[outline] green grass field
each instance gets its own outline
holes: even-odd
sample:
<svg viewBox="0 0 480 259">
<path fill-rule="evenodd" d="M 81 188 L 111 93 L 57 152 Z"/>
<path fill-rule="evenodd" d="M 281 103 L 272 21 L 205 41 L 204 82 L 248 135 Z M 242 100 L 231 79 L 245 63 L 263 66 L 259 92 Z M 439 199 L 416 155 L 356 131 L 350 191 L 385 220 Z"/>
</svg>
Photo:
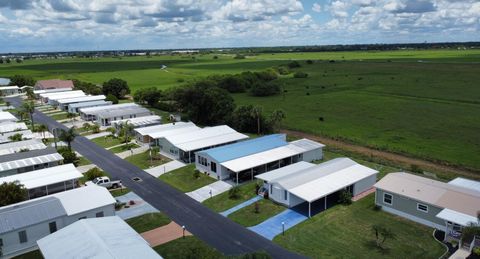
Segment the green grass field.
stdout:
<svg viewBox="0 0 480 259">
<path fill-rule="evenodd" d="M 158 246 L 153 248 L 156 252 L 166 259 L 189 258 L 206 258 L 213 259 L 226 258 L 220 252 L 213 248 L 209 246 L 201 240 L 196 237 L 192 236 L 188 236 L 184 238 L 180 238 Z"/>
<path fill-rule="evenodd" d="M 229 215 L 228 218 L 246 227 L 254 226 L 268 219 L 287 209 L 280 205 L 276 204 L 270 200 L 263 199 L 258 202 L 258 214 L 255 210 L 255 203 L 241 209 Z"/>
<path fill-rule="evenodd" d="M 252 198 L 256 195 L 255 190 L 256 183 L 257 182 L 253 181 L 239 186 L 239 191 L 237 199 L 233 199 L 229 197 L 229 192 L 225 192 L 213 197 L 208 199 L 203 202 L 204 205 L 216 212 L 222 212 Z"/>
<path fill-rule="evenodd" d="M 139 233 L 141 233 L 163 226 L 169 224 L 171 221 L 167 216 L 161 213 L 150 213 L 139 216 L 126 220 L 126 224 L 127 222 L 133 229 Z"/>
<path fill-rule="evenodd" d="M 160 155 L 157 155 L 157 157 L 153 159 L 150 158 L 150 151 L 145 151 L 145 152 L 131 156 L 127 157 L 125 160 L 141 168 L 142 169 L 147 169 L 151 167 L 155 167 L 166 163 L 170 161 L 172 161 L 168 158 Z"/>
<path fill-rule="evenodd" d="M 260 104 L 267 113 L 279 107 L 287 112 L 283 127 L 323 135 L 381 149 L 480 170 L 480 133 L 480 89 L 475 85 L 480 79 L 480 50 L 431 50 L 413 51 L 373 51 L 259 54 L 240 60 L 233 59 L 233 55 L 218 54 L 219 59 L 213 59 L 213 55 L 197 55 L 195 59 L 188 55 L 178 56 L 135 57 L 88 59 L 72 58 L 53 60 L 28 60 L 23 63 L 0 64 L 0 78 L 17 74 L 29 74 L 37 79 L 52 78 L 74 78 L 99 84 L 113 77 L 118 77 L 127 80 L 133 92 L 138 89 L 153 86 L 165 89 L 179 85 L 183 82 L 214 74 L 235 73 L 250 70 L 260 70 L 298 60 L 303 67 L 295 69 L 309 73 L 309 77 L 304 79 L 294 79 L 291 74 L 281 77 L 286 94 L 272 97 L 252 97 L 246 94 L 233 95 L 237 104 Z M 303 60 L 313 60 L 315 64 L 309 65 Z M 167 70 L 159 69 L 166 64 Z M 328 60 L 336 60 L 333 64 Z"/>
<path fill-rule="evenodd" d="M 109 136 L 96 137 L 98 138 L 91 139 L 91 141 L 100 146 L 106 148 L 122 144 L 124 140 L 123 138 L 117 138 L 111 135 L 107 135 Z"/>
<path fill-rule="evenodd" d="M 215 179 L 206 175 L 200 173 L 199 177 L 197 178 L 194 177 L 194 171 L 196 165 L 192 164 L 172 171 L 167 173 L 160 176 L 159 179 L 163 181 L 181 191 L 186 193 L 187 192 L 193 191 L 197 189 L 212 183 L 216 181 Z"/>
<path fill-rule="evenodd" d="M 445 252 L 445 248 L 434 240 L 432 236 L 433 230 L 417 223 L 380 211 L 374 211 L 374 195 L 372 194 L 363 199 L 348 206 L 338 205 L 309 219 L 286 231 L 285 236 L 280 235 L 274 238 L 275 242 L 288 249 L 312 258 L 350 258 L 353 254 L 357 258 L 438 258 Z M 396 240 L 390 239 L 385 241 L 385 251 L 380 251 L 374 246 L 375 236 L 371 229 L 372 224 L 383 224 L 392 230 L 396 236 Z"/>
<path fill-rule="evenodd" d="M 127 144 L 123 145 L 113 148 L 112 148 L 108 150 L 114 153 L 118 153 L 130 150 L 130 149 L 134 149 L 140 147 L 139 145 L 132 143 L 131 144 Z"/>
</svg>

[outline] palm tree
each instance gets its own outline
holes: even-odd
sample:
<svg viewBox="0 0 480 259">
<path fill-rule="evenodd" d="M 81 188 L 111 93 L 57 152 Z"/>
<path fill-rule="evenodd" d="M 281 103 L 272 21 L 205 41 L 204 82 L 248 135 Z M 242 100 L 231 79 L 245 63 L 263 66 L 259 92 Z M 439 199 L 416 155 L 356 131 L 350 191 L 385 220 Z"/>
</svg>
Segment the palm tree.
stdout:
<svg viewBox="0 0 480 259">
<path fill-rule="evenodd" d="M 277 109 L 273 111 L 270 117 L 272 124 L 275 131 L 278 125 L 279 126 L 280 125 L 282 120 L 286 118 L 286 114 L 283 110 L 279 109 Z"/>
<path fill-rule="evenodd" d="M 91 129 L 93 133 L 99 133 L 100 131 L 100 126 L 98 124 L 94 124 L 90 126 L 90 130 Z"/>
<path fill-rule="evenodd" d="M 35 95 L 33 90 L 34 89 L 29 87 L 27 88 L 26 89 L 26 95 L 29 100 L 33 100 L 35 99 Z"/>
<path fill-rule="evenodd" d="M 48 127 L 46 125 L 42 124 L 41 123 L 38 127 L 38 129 L 41 133 L 42 131 L 43 137 L 44 140 L 45 138 L 45 132 L 48 131 Z"/>
<path fill-rule="evenodd" d="M 124 141 L 126 143 L 128 143 L 128 136 L 131 131 L 133 131 L 134 128 L 132 124 L 130 124 L 128 120 L 121 124 L 121 132 L 122 130 L 125 138 Z"/>
<path fill-rule="evenodd" d="M 251 112 L 252 112 L 251 116 L 257 119 L 257 134 L 261 135 L 260 134 L 260 119 L 262 112 L 262 107 L 258 106 L 254 106 Z"/>
<path fill-rule="evenodd" d="M 77 114 L 73 113 L 68 112 L 67 114 L 67 118 L 72 119 L 72 125 L 74 121 L 74 120 L 76 116 L 76 115 Z"/>
<path fill-rule="evenodd" d="M 91 128 L 91 125 L 90 124 L 86 122 L 86 124 L 85 122 L 82 126 L 85 130 L 86 131 L 88 132 Z"/>
<path fill-rule="evenodd" d="M 76 137 L 75 128 L 73 127 L 67 130 L 62 130 L 59 136 L 59 139 L 62 141 L 67 142 L 68 147 L 71 152 L 71 143 L 75 138 Z"/>
<path fill-rule="evenodd" d="M 35 110 L 35 106 L 33 102 L 33 101 L 29 102 L 26 102 L 22 104 L 21 108 L 23 111 L 24 112 L 29 114 L 30 116 L 31 123 L 32 127 L 32 131 L 35 131 L 34 126 L 33 114 Z"/>
</svg>

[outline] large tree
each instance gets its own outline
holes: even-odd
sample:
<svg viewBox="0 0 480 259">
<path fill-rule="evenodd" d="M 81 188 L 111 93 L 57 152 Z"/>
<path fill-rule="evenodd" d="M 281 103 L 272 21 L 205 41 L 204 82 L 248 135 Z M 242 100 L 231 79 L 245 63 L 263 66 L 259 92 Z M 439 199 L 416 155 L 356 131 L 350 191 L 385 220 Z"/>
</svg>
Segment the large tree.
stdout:
<svg viewBox="0 0 480 259">
<path fill-rule="evenodd" d="M 4 183 L 0 185 L 0 207 L 8 205 L 17 203 L 23 201 L 27 199 L 27 189 L 21 184 L 17 181 L 13 182 L 4 182 Z"/>
<path fill-rule="evenodd" d="M 103 83 L 103 87 L 102 89 L 104 94 L 106 95 L 111 94 L 115 96 L 119 99 L 121 99 L 125 97 L 125 95 L 129 94 L 130 92 L 129 86 L 128 86 L 127 82 L 121 79 L 115 78 L 113 78 L 108 81 Z"/>
<path fill-rule="evenodd" d="M 151 88 L 141 89 L 135 92 L 134 97 L 134 101 L 140 103 L 146 103 L 150 106 L 155 106 L 160 100 L 163 96 L 163 94 L 161 90 L 156 88 L 157 87 L 149 87 Z"/>
<path fill-rule="evenodd" d="M 62 130 L 59 136 L 59 139 L 62 141 L 66 142 L 69 150 L 71 151 L 71 141 L 72 143 L 76 136 L 76 135 L 74 127 L 71 128 L 67 130 Z"/>
<path fill-rule="evenodd" d="M 32 77 L 23 75 L 14 75 L 14 76 L 10 78 L 10 85 L 16 85 L 20 87 L 25 86 L 34 86 L 36 82 Z"/>
<path fill-rule="evenodd" d="M 245 106 L 239 106 L 233 114 L 232 119 L 232 124 L 235 129 L 242 132 L 262 134 L 270 133 L 272 130 L 272 126 L 270 122 L 266 119 L 262 112 L 262 108 L 258 106 L 249 105 Z"/>
</svg>

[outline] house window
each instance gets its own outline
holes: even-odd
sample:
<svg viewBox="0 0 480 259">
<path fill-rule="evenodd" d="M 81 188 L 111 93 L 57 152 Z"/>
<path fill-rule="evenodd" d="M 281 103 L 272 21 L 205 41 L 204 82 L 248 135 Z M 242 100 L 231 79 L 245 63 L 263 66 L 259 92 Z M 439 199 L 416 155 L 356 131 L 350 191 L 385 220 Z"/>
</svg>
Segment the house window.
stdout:
<svg viewBox="0 0 480 259">
<path fill-rule="evenodd" d="M 18 234 L 20 243 L 26 243 L 28 241 L 27 236 L 26 230 L 25 230 L 18 232 Z"/>
<path fill-rule="evenodd" d="M 210 167 L 211 165 L 211 170 L 212 172 L 216 172 L 217 170 L 216 171 L 217 167 L 216 169 L 216 163 L 215 162 L 211 162 Z"/>
<path fill-rule="evenodd" d="M 384 192 L 383 202 L 386 204 L 392 205 L 393 197 L 391 194 L 385 193 Z"/>
<path fill-rule="evenodd" d="M 96 215 L 97 218 L 102 217 L 104 217 L 104 213 L 102 210 L 101 212 L 97 212 Z"/>
<path fill-rule="evenodd" d="M 288 196 L 287 191 L 287 190 L 284 190 L 284 200 L 287 200 L 287 194 Z"/>
<path fill-rule="evenodd" d="M 57 226 L 55 221 L 49 223 L 49 227 L 50 233 L 53 233 L 57 231 Z"/>
<path fill-rule="evenodd" d="M 417 210 L 427 213 L 428 213 L 428 205 L 423 204 L 419 203 L 417 203 Z"/>
</svg>

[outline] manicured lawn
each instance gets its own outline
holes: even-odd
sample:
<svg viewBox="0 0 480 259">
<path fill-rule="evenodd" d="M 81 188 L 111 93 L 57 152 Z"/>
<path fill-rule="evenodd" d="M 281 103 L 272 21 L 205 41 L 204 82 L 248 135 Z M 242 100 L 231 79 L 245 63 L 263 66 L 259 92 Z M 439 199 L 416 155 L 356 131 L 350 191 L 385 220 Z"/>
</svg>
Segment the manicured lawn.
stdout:
<svg viewBox="0 0 480 259">
<path fill-rule="evenodd" d="M 118 153 L 126 151 L 130 149 L 132 149 L 140 147 L 139 145 L 132 143 L 128 143 L 130 144 L 127 144 L 110 149 L 109 150 L 114 153 Z"/>
<path fill-rule="evenodd" d="M 114 189 L 116 190 L 111 190 L 110 193 L 113 197 L 116 197 L 124 195 L 130 192 L 130 189 L 129 189 L 125 187 L 124 188 Z"/>
<path fill-rule="evenodd" d="M 209 246 L 201 240 L 196 237 L 192 236 L 188 236 L 186 237 L 177 239 L 153 248 L 156 252 L 166 259 L 191 258 L 206 258 L 210 259 L 225 258 L 220 252 L 213 248 Z"/>
<path fill-rule="evenodd" d="M 235 206 L 243 202 L 252 198 L 256 195 L 255 190 L 256 183 L 257 182 L 253 181 L 239 186 L 239 199 L 234 199 L 230 198 L 228 191 L 208 199 L 203 202 L 204 205 L 216 212 L 222 212 Z"/>
<path fill-rule="evenodd" d="M 115 138 L 114 136 L 110 135 L 109 135 L 105 137 L 100 137 L 92 139 L 91 140 L 91 141 L 100 146 L 105 148 L 114 146 L 119 145 L 123 143 L 124 139 L 120 138 Z"/>
<path fill-rule="evenodd" d="M 77 166 L 82 166 L 91 164 L 91 161 L 90 161 L 84 157 L 79 157 L 79 161 Z"/>
<path fill-rule="evenodd" d="M 195 165 L 190 165 L 183 167 L 167 173 L 160 176 L 159 179 L 174 187 L 183 192 L 188 192 L 193 191 L 204 186 L 212 183 L 216 181 L 216 180 L 206 175 L 202 174 L 201 173 L 197 179 L 194 177 L 194 173 Z"/>
<path fill-rule="evenodd" d="M 315 258 L 367 258 L 437 258 L 445 252 L 444 248 L 432 238 L 432 229 L 405 219 L 380 211 L 374 211 L 374 193 L 348 206 L 337 205 L 286 231 L 285 236 L 279 235 L 273 241 L 292 251 L 300 253 L 308 257 Z M 386 249 L 381 251 L 374 246 L 375 236 L 371 229 L 373 224 L 381 224 L 388 227 L 396 234 L 396 239 L 387 239 L 384 245 Z"/>
<path fill-rule="evenodd" d="M 258 224 L 281 212 L 285 210 L 286 208 L 280 205 L 274 203 L 270 200 L 262 199 L 257 202 L 259 207 L 259 212 L 255 214 L 255 203 L 241 209 L 229 215 L 228 218 L 246 227 L 253 226 Z"/>
<path fill-rule="evenodd" d="M 53 119 L 58 121 L 59 120 L 63 120 L 68 118 L 67 115 L 68 117 L 68 113 L 61 113 L 59 114 L 51 115 L 50 117 Z"/>
<path fill-rule="evenodd" d="M 126 220 L 126 224 L 127 222 L 133 229 L 139 233 L 141 233 L 163 226 L 169 224 L 171 221 L 167 216 L 162 213 L 149 213 L 143 215 Z"/>
<path fill-rule="evenodd" d="M 44 258 L 39 250 L 35 250 L 15 257 L 12 258 L 14 259 L 42 259 Z"/>
<path fill-rule="evenodd" d="M 145 152 L 131 156 L 127 157 L 125 160 L 137 166 L 142 169 L 147 169 L 151 167 L 155 167 L 166 163 L 172 160 L 168 158 L 157 154 L 151 161 L 150 156 L 149 150 L 145 151 Z"/>
</svg>

